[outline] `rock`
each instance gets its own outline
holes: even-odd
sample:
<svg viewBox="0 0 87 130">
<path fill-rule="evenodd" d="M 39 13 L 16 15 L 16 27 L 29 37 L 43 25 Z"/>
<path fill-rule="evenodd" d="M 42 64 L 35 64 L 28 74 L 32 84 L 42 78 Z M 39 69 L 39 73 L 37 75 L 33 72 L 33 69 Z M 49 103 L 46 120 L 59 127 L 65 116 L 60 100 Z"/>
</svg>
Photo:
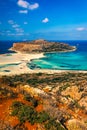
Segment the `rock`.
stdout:
<svg viewBox="0 0 87 130">
<path fill-rule="evenodd" d="M 67 126 L 68 130 L 87 130 L 87 126 L 83 123 L 82 122 L 75 119 L 71 119 L 73 120 L 70 120 L 67 122 Z"/>
</svg>

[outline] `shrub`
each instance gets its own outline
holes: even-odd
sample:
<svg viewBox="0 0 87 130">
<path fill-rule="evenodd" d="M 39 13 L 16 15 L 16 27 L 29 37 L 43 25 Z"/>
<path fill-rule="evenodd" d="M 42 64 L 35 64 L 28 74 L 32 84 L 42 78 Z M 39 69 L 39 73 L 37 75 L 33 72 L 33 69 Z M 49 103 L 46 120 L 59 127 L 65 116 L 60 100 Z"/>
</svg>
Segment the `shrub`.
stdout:
<svg viewBox="0 0 87 130">
<path fill-rule="evenodd" d="M 12 106 L 13 110 L 12 112 L 12 116 L 17 116 L 22 124 L 23 122 L 28 121 L 32 124 L 36 123 L 34 122 L 41 123 L 42 123 L 48 120 L 49 119 L 49 115 L 45 112 L 44 111 L 39 113 L 35 111 L 33 107 L 26 105 L 20 102 L 16 101 L 17 102 L 13 102 Z"/>
<path fill-rule="evenodd" d="M 14 101 L 12 105 L 12 107 L 16 109 L 17 108 L 19 108 L 24 104 L 18 101 Z"/>
<path fill-rule="evenodd" d="M 25 122 L 27 120 L 32 124 L 34 124 L 35 123 L 37 114 L 36 111 L 35 112 L 33 108 L 26 105 L 23 105 L 21 108 L 18 116 L 21 123 Z"/>
<path fill-rule="evenodd" d="M 37 117 L 37 121 L 40 123 L 42 123 L 48 120 L 49 120 L 49 116 L 46 112 L 42 111 L 44 112 L 40 112 Z"/>
<path fill-rule="evenodd" d="M 24 99 L 27 101 L 31 102 L 34 107 L 37 107 L 38 103 L 38 100 L 34 99 L 36 98 L 31 97 L 31 95 L 30 94 L 26 94 L 25 96 L 24 94 Z"/>
<path fill-rule="evenodd" d="M 60 123 L 55 121 L 54 119 L 50 119 L 45 125 L 46 130 L 64 130 L 66 129 L 62 127 Z"/>
<path fill-rule="evenodd" d="M 24 122 L 27 120 L 32 124 L 34 124 L 36 120 L 37 114 L 37 112 L 30 106 L 24 105 L 23 103 L 16 101 L 17 102 L 13 102 L 12 106 L 13 110 L 12 112 L 12 116 L 17 116 L 22 124 Z"/>
</svg>

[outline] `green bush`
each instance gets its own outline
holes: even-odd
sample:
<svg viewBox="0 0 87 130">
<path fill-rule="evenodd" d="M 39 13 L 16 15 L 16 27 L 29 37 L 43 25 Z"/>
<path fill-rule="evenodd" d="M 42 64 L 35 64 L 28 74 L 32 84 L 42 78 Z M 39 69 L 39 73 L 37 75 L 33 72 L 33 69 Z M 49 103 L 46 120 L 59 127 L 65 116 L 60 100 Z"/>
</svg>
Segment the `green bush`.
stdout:
<svg viewBox="0 0 87 130">
<path fill-rule="evenodd" d="M 22 124 L 24 122 L 27 120 L 30 122 L 32 123 L 30 124 L 34 124 L 35 122 L 35 120 L 37 116 L 37 112 L 30 106 L 25 105 L 20 102 L 16 101 L 17 102 L 13 102 L 12 106 L 13 110 L 12 112 L 12 116 L 17 116 Z"/>
<path fill-rule="evenodd" d="M 37 113 L 36 110 L 35 112 L 33 108 L 25 105 L 23 105 L 20 110 L 19 113 L 19 115 L 18 116 L 21 123 L 25 122 L 27 120 L 32 124 L 34 124 L 36 120 Z"/>
<path fill-rule="evenodd" d="M 48 114 L 45 112 L 37 113 L 39 112 L 35 111 L 36 110 L 32 107 L 24 104 L 20 102 L 16 101 L 17 102 L 14 102 L 12 106 L 13 110 L 12 112 L 12 116 L 17 116 L 22 124 L 23 122 L 28 121 L 32 124 L 36 123 L 34 122 L 41 123 L 42 123 L 48 120 L 49 118 Z"/>
<path fill-rule="evenodd" d="M 50 119 L 45 125 L 46 130 L 64 130 L 66 129 L 62 127 L 60 123 L 55 121 L 54 119 Z"/>
<path fill-rule="evenodd" d="M 42 111 L 44 112 L 40 112 L 37 117 L 37 121 L 40 123 L 42 123 L 48 120 L 49 120 L 49 116 L 46 112 Z"/>
<path fill-rule="evenodd" d="M 16 109 L 17 108 L 19 108 L 24 104 L 18 101 L 14 101 L 12 105 L 12 107 Z"/>
</svg>

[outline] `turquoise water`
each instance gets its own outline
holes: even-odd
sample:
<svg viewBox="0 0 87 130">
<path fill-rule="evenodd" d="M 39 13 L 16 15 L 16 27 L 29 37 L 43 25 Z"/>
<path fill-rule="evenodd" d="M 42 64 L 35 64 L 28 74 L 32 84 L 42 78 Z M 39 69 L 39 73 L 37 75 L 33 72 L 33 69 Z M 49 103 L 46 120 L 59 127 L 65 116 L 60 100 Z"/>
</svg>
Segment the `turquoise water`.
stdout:
<svg viewBox="0 0 87 130">
<path fill-rule="evenodd" d="M 76 45 L 77 46 L 77 50 L 73 52 L 59 53 L 49 53 L 45 54 L 45 57 L 39 59 L 35 59 L 31 62 L 31 66 L 33 63 L 33 65 L 38 67 L 36 68 L 47 69 L 62 70 L 87 70 L 87 41 L 68 41 L 68 43 L 72 45 Z"/>
</svg>

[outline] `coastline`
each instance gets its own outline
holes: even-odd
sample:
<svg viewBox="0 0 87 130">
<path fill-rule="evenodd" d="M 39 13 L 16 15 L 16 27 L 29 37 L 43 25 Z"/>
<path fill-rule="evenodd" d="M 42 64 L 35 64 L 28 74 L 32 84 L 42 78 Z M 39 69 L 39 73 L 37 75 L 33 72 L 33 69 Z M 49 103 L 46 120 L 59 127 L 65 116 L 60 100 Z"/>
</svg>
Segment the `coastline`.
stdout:
<svg viewBox="0 0 87 130">
<path fill-rule="evenodd" d="M 34 59 L 38 59 L 44 57 L 44 53 L 28 53 L 30 54 L 26 53 L 22 53 L 18 51 L 14 51 L 17 53 L 6 54 L 0 55 L 0 66 L 5 65 L 5 67 L 1 67 L 0 70 L 0 75 L 17 75 L 27 73 L 46 73 L 50 74 L 59 73 L 64 73 L 68 72 L 75 73 L 87 73 L 87 71 L 75 70 L 59 70 L 45 69 L 41 69 L 39 68 L 35 69 L 31 69 L 26 65 L 30 63 L 32 63 L 30 62 Z M 68 52 L 75 51 L 76 49 L 76 47 L 73 48 L 75 49 L 67 51 Z M 62 53 L 65 52 L 66 52 L 66 51 L 62 51 Z M 10 50 L 12 50 L 11 47 Z"/>
<path fill-rule="evenodd" d="M 8 56 L 7 54 L 1 55 L 0 56 L 0 66 L 1 66 L 5 65 L 5 67 L 1 67 L 0 70 L 0 75 L 12 75 L 17 74 L 28 73 L 32 71 L 31 69 L 27 67 L 27 63 L 31 62 L 32 59 L 38 59 L 44 57 L 43 53 L 37 54 L 26 54 L 19 52 L 15 53 L 10 53 L 12 54 Z M 17 65 L 14 64 L 19 64 Z"/>
<path fill-rule="evenodd" d="M 48 53 L 65 53 L 72 52 L 77 50 L 77 47 L 75 46 L 74 45 L 72 50 L 59 51 L 48 52 L 44 52 L 45 54 Z"/>
</svg>

